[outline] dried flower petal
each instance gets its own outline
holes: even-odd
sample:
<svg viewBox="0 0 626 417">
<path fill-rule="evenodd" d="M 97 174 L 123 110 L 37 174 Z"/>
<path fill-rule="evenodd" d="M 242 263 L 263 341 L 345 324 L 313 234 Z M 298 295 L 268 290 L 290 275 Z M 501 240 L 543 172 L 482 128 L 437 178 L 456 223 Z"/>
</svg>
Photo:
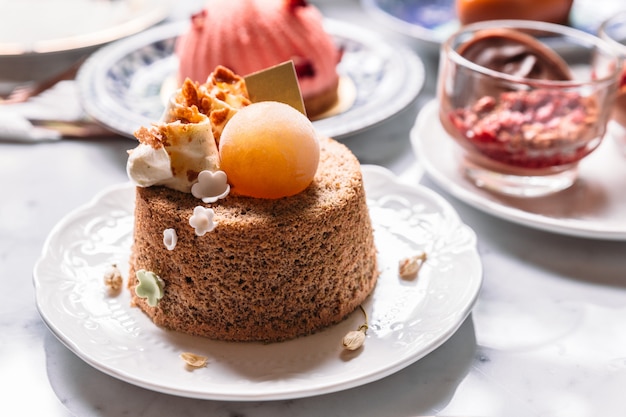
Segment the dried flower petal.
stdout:
<svg viewBox="0 0 626 417">
<path fill-rule="evenodd" d="M 120 291 L 123 283 L 123 279 L 120 271 L 116 264 L 112 264 L 114 265 L 109 266 L 105 272 L 104 277 L 104 283 L 111 293 L 116 293 Z"/>
<path fill-rule="evenodd" d="M 204 356 L 188 352 L 184 352 L 179 355 L 185 362 L 188 365 L 192 367 L 197 368 L 205 367 L 207 363 L 208 359 L 206 356 Z"/>
<path fill-rule="evenodd" d="M 342 342 L 343 347 L 348 350 L 355 350 L 361 347 L 365 340 L 365 331 L 355 330 L 349 332 L 343 337 Z"/>
<path fill-rule="evenodd" d="M 349 332 L 343 337 L 342 342 L 344 349 L 353 351 L 361 347 L 365 340 L 365 336 L 367 331 L 369 327 L 368 322 L 368 316 L 365 310 L 362 305 L 358 305 L 365 318 L 365 322 L 359 326 L 357 330 L 351 331 Z"/>
<path fill-rule="evenodd" d="M 427 257 L 426 253 L 422 252 L 422 253 L 410 257 L 404 258 L 399 262 L 399 274 L 401 278 L 406 279 L 412 279 L 416 277 L 422 265 L 426 261 Z"/>
</svg>

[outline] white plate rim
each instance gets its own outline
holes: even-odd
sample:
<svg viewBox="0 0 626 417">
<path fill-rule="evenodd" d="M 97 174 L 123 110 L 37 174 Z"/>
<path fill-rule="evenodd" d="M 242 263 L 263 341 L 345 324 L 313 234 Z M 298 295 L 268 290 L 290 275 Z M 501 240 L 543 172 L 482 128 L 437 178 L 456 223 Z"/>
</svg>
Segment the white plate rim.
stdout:
<svg viewBox="0 0 626 417">
<path fill-rule="evenodd" d="M 43 320 L 55 336 L 80 358 L 95 368 L 118 379 L 152 390 L 185 397 L 231 401 L 270 400 L 300 398 L 334 392 L 362 385 L 385 377 L 400 370 L 422 358 L 445 342 L 460 326 L 471 312 L 482 285 L 482 266 L 476 245 L 476 237 L 473 231 L 462 222 L 454 210 L 445 199 L 425 187 L 407 185 L 399 182 L 392 172 L 377 166 L 362 166 L 365 180 L 382 193 L 387 194 L 381 187 L 388 187 L 404 193 L 411 198 L 422 199 L 425 204 L 432 204 L 441 208 L 445 226 L 452 235 L 446 237 L 460 240 L 460 246 L 445 253 L 442 259 L 452 256 L 454 251 L 458 249 L 463 260 L 463 284 L 449 295 L 451 300 L 459 303 L 460 309 L 453 311 L 437 311 L 438 307 L 445 310 L 447 302 L 429 301 L 423 304 L 433 303 L 434 307 L 427 307 L 424 321 L 435 320 L 441 315 L 444 326 L 428 336 L 427 341 L 418 348 L 407 346 L 402 358 L 387 355 L 378 369 L 368 370 L 356 377 L 343 375 L 335 380 L 313 379 L 310 386 L 287 387 L 283 385 L 267 388 L 250 388 L 241 392 L 221 392 L 214 387 L 212 391 L 182 389 L 176 385 L 169 386 L 161 380 L 157 383 L 140 378 L 130 370 L 117 367 L 98 357 L 95 348 L 84 339 L 76 340 L 67 335 L 77 327 L 84 326 L 79 320 L 75 321 L 59 315 L 49 298 L 49 292 L 62 293 L 58 277 L 50 277 L 51 253 L 61 234 L 72 233 L 71 228 L 76 228 L 75 219 L 93 209 L 96 204 L 119 211 L 116 201 L 122 192 L 132 195 L 130 183 L 116 185 L 101 191 L 88 203 L 69 213 L 53 228 L 45 242 L 42 253 L 33 271 L 33 279 L 38 310 Z M 304 342 L 323 339 L 316 335 L 298 339 Z M 366 346 L 381 343 L 374 339 L 366 341 Z M 146 318 L 150 331 L 157 328 Z M 336 325 L 350 329 L 351 323 Z M 362 318 L 355 317 L 355 323 L 362 322 Z M 114 196 L 113 201 L 107 201 L 110 195 Z M 367 360 L 367 353 L 363 353 L 363 360 Z M 340 366 L 350 365 L 348 361 Z M 62 268 L 56 265 L 51 268 Z M 76 295 L 69 291 L 68 295 Z M 393 331 L 388 333 L 395 336 Z"/>
<path fill-rule="evenodd" d="M 484 212 L 502 219 L 508 221 L 539 230 L 546 231 L 569 236 L 593 239 L 622 241 L 626 240 L 626 229 L 622 230 L 608 229 L 598 230 L 585 221 L 572 222 L 573 218 L 564 221 L 532 213 L 491 200 L 476 191 L 474 187 L 468 180 L 464 180 L 463 184 L 453 180 L 438 166 L 429 157 L 429 147 L 425 144 L 432 135 L 423 134 L 428 130 L 428 126 L 433 123 L 438 123 L 437 109 L 438 105 L 437 99 L 433 99 L 424 105 L 417 117 L 415 124 L 410 132 L 410 138 L 418 163 L 422 165 L 428 175 L 434 180 L 436 184 L 456 198 Z"/>
<path fill-rule="evenodd" d="M 97 32 L 86 33 L 49 39 L 20 45 L 15 42 L 3 45 L 0 41 L 0 57 L 35 56 L 85 49 L 108 43 L 136 34 L 165 19 L 169 14 L 174 3 L 172 0 L 158 0 L 147 2 L 142 9 L 140 14 L 129 20 L 120 22 L 115 25 Z"/>
<path fill-rule="evenodd" d="M 386 100 L 383 104 L 370 99 L 365 106 L 349 109 L 341 114 L 312 122 L 316 129 L 326 136 L 337 139 L 363 131 L 379 124 L 405 109 L 413 103 L 423 88 L 425 81 L 425 71 L 423 62 L 413 51 L 404 45 L 391 43 L 372 31 L 346 22 L 325 17 L 324 26 L 333 36 L 340 36 L 376 51 L 377 57 L 385 60 L 387 70 L 395 72 L 391 77 L 388 73 L 383 77 L 387 84 L 392 83 L 393 91 L 387 92 Z M 112 65 L 129 54 L 152 44 L 181 34 L 188 25 L 187 20 L 160 25 L 103 47 L 90 56 L 81 67 L 76 77 L 80 100 L 87 114 L 107 128 L 124 136 L 131 137 L 136 127 L 154 122 L 139 115 L 129 116 L 126 108 L 106 91 L 107 72 Z"/>
</svg>

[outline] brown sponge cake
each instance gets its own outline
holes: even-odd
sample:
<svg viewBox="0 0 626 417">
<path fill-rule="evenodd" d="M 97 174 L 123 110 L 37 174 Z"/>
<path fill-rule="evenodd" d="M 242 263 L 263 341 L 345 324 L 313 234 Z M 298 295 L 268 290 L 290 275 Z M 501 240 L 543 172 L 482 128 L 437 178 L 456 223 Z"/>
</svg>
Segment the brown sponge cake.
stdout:
<svg viewBox="0 0 626 417">
<path fill-rule="evenodd" d="M 311 334 L 342 320 L 362 303 L 374 289 L 378 275 L 375 246 L 359 163 L 354 155 L 343 145 L 331 139 L 322 139 L 319 167 L 312 183 L 305 191 L 291 197 L 276 199 L 258 199 L 231 195 L 215 203 L 206 204 L 189 194 L 159 186 L 137 188 L 134 233 L 129 286 L 133 289 L 137 284 L 134 271 L 144 269 L 156 273 L 164 282 L 164 295 L 155 308 L 131 291 L 133 300 L 156 324 L 169 329 L 225 341 L 253 341 L 274 342 Z M 215 212 L 216 229 L 202 236 L 196 235 L 188 220 L 197 204 L 211 207 Z M 168 250 L 163 243 L 163 231 L 169 228 L 177 230 L 178 242 L 173 250 Z"/>
</svg>

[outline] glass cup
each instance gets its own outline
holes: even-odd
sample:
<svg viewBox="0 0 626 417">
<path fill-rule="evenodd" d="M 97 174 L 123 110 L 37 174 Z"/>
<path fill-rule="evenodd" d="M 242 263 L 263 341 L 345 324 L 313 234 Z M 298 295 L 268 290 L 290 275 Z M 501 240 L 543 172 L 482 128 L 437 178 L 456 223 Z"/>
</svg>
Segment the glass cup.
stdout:
<svg viewBox="0 0 626 417">
<path fill-rule="evenodd" d="M 614 48 L 597 36 L 566 26 L 535 21 L 515 20 L 492 20 L 464 26 L 446 40 L 441 47 L 437 92 L 440 120 L 445 130 L 460 146 L 461 163 L 464 174 L 478 186 L 503 194 L 521 197 L 537 197 L 551 194 L 570 187 L 576 180 L 578 162 L 596 149 L 604 137 L 612 103 L 616 94 L 622 63 Z"/>
<path fill-rule="evenodd" d="M 622 59 L 626 61 L 626 10 L 616 14 L 602 23 L 599 28 L 598 35 L 615 48 L 620 55 Z M 612 136 L 618 143 L 623 154 L 626 155 L 626 68 L 621 77 L 619 89 L 613 109 L 612 118 L 614 122 L 610 126 L 609 130 Z"/>
</svg>

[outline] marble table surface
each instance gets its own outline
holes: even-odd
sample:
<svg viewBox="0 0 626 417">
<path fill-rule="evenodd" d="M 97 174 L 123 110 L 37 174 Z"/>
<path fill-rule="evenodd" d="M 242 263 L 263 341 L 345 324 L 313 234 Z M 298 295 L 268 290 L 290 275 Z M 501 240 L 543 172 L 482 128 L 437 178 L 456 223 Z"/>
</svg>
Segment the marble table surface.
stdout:
<svg viewBox="0 0 626 417">
<path fill-rule="evenodd" d="M 421 106 L 433 96 L 437 57 L 382 27 L 362 10 L 358 1 L 315 1 L 326 15 L 379 30 L 383 36 L 412 46 L 425 62 L 427 83 L 417 102 L 404 113 L 372 129 L 344 140 L 363 162 L 386 166 L 407 182 L 424 185 L 446 198 L 478 236 L 478 247 L 484 270 L 484 283 L 474 309 L 455 334 L 432 353 L 402 370 L 375 382 L 334 393 L 293 400 L 236 402 L 191 399 L 154 392 L 122 381 L 96 370 L 71 352 L 47 328 L 37 311 L 32 280 L 33 267 L 52 228 L 66 213 L 90 200 L 102 188 L 128 180 L 125 173 L 126 150 L 135 146 L 129 139 L 112 135 L 80 140 L 71 139 L 33 144 L 0 141 L 0 276 L 4 287 L 0 297 L 0 415 L 23 416 L 173 416 L 321 416 L 402 417 L 432 415 L 447 416 L 568 417 L 623 416 L 626 411 L 626 242 L 572 237 L 521 226 L 481 212 L 447 194 L 427 177 L 416 162 L 409 140 L 409 131 Z"/>
</svg>

